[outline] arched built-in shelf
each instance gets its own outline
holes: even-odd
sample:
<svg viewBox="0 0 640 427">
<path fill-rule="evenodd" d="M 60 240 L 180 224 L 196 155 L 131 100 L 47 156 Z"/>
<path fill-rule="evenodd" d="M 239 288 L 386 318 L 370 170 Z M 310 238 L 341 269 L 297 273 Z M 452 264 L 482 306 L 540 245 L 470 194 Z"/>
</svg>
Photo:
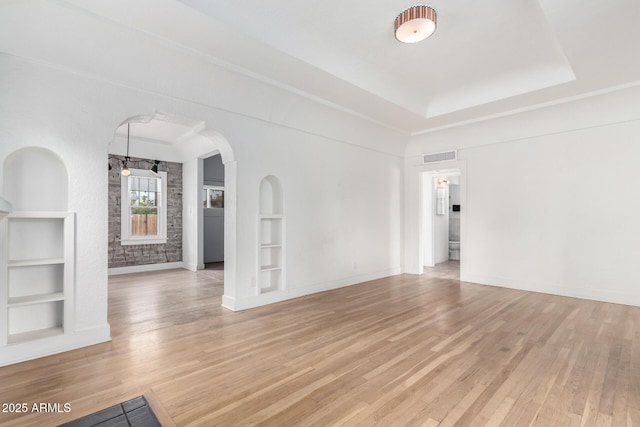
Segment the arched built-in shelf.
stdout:
<svg viewBox="0 0 640 427">
<path fill-rule="evenodd" d="M 8 322 L 0 322 L 0 346 L 17 344 L 63 334 L 72 329 L 74 288 L 75 284 L 74 252 L 75 244 L 75 215 L 67 211 L 68 177 L 66 166 L 54 152 L 42 148 L 30 147 L 13 152 L 4 162 L 4 196 L 12 205 L 12 210 L 0 227 L 0 264 L 2 277 L 7 279 L 0 282 L 0 313 Z"/>
<path fill-rule="evenodd" d="M 285 260 L 285 219 L 283 207 L 283 200 L 282 187 L 278 178 L 270 174 L 261 181 L 259 191 L 259 211 L 257 225 L 258 246 L 257 251 L 257 294 L 278 290 L 283 290 L 285 286 L 284 274 Z"/>
</svg>

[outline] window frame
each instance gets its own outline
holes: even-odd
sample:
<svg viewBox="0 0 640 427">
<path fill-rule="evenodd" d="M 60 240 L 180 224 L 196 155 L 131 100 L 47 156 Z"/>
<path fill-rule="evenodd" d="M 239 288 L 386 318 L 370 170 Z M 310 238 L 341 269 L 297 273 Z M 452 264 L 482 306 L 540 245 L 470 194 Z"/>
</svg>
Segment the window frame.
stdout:
<svg viewBox="0 0 640 427">
<path fill-rule="evenodd" d="M 121 237 L 120 242 L 122 246 L 135 245 L 158 244 L 167 244 L 167 213 L 168 209 L 167 200 L 167 173 L 162 171 L 158 172 L 156 177 L 153 173 L 147 170 L 130 168 L 131 174 L 128 176 L 121 175 Z M 130 179 L 135 177 L 144 178 L 157 178 L 160 182 L 160 197 L 156 200 L 158 215 L 158 234 L 151 236 L 131 236 L 131 210 L 129 188 Z"/>
<path fill-rule="evenodd" d="M 224 209 L 224 196 L 225 188 L 224 186 L 212 185 L 203 185 L 203 190 L 206 191 L 207 196 L 206 197 L 204 201 L 206 202 L 206 206 L 203 206 L 203 209 Z M 211 191 L 222 191 L 223 193 L 223 208 L 211 207 L 209 192 Z"/>
</svg>

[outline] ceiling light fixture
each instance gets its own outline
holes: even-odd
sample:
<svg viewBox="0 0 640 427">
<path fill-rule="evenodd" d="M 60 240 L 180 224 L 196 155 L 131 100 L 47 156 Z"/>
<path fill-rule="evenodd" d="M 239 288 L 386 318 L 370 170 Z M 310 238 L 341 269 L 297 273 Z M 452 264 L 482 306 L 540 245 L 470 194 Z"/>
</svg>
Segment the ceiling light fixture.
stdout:
<svg viewBox="0 0 640 427">
<path fill-rule="evenodd" d="M 127 151 L 125 159 L 123 166 L 121 170 L 121 174 L 124 176 L 128 176 L 132 173 L 131 172 L 128 168 L 128 163 L 130 159 L 129 154 L 129 146 L 130 140 L 129 142 L 130 134 L 130 123 L 127 123 Z"/>
<path fill-rule="evenodd" d="M 427 38 L 435 32 L 437 24 L 437 15 L 435 10 L 429 6 L 425 5 L 418 5 L 409 8 L 401 12 L 396 18 L 394 24 L 394 32 L 397 40 L 404 43 L 415 43 L 423 40 Z"/>
</svg>

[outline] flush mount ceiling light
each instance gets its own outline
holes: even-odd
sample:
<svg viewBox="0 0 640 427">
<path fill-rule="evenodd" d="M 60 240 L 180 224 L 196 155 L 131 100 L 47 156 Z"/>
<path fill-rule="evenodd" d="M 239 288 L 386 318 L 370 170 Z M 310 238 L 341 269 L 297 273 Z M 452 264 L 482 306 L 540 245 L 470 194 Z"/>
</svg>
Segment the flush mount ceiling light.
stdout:
<svg viewBox="0 0 640 427">
<path fill-rule="evenodd" d="M 404 43 L 415 43 L 423 40 L 427 38 L 435 32 L 437 23 L 437 15 L 435 10 L 429 6 L 425 5 L 418 5 L 409 8 L 400 13 L 396 18 L 394 24 L 394 32 L 397 40 Z"/>
</svg>

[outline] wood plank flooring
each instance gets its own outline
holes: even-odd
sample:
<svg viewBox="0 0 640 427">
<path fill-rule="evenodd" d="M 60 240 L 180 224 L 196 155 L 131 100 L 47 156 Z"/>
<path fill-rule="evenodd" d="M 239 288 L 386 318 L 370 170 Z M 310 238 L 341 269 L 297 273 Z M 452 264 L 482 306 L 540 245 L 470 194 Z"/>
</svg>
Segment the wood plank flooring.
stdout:
<svg viewBox="0 0 640 427">
<path fill-rule="evenodd" d="M 640 426 L 640 308 L 464 283 L 456 279 L 456 263 L 448 263 L 421 276 L 399 275 L 235 314 L 221 307 L 222 271 L 206 270 L 196 273 L 180 270 L 112 277 L 108 307 L 114 341 L 0 369 L 0 403 L 71 402 L 72 413 L 0 414 L 0 426 L 55 426 L 144 393 L 163 425 L 198 426 L 268 425 L 277 426 L 379 425 L 418 426 Z"/>
</svg>

